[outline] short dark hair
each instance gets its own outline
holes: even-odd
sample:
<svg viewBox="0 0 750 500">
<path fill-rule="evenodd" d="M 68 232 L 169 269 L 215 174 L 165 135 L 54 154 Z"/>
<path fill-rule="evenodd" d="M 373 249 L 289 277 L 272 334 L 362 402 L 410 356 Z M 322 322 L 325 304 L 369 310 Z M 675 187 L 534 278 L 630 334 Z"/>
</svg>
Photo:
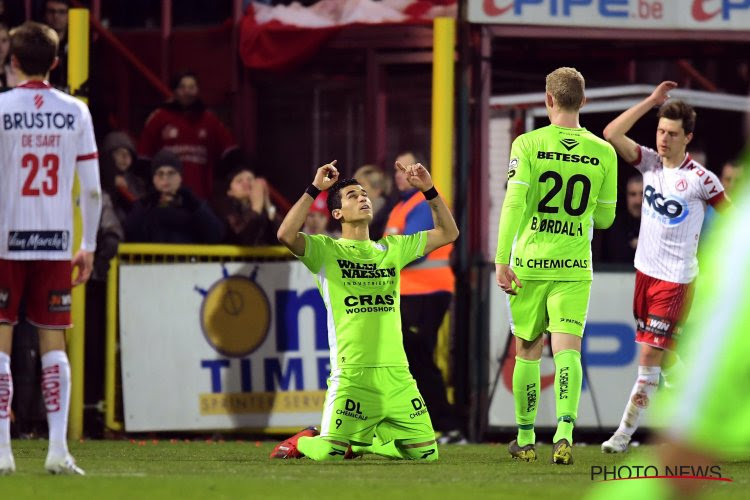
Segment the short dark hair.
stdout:
<svg viewBox="0 0 750 500">
<path fill-rule="evenodd" d="M 673 120 L 682 120 L 682 127 L 686 135 L 692 133 L 694 130 L 697 115 L 693 107 L 681 100 L 674 99 L 666 102 L 659 108 L 657 115 L 658 118 L 665 118 Z"/>
<path fill-rule="evenodd" d="M 356 179 L 350 178 L 345 179 L 341 179 L 335 183 L 328 191 L 327 205 L 329 212 L 331 212 L 336 209 L 341 209 L 342 205 L 340 192 L 343 188 L 354 185 L 359 185 L 360 183 Z"/>
<path fill-rule="evenodd" d="M 16 58 L 23 73 L 30 76 L 48 74 L 57 55 L 59 40 L 57 33 L 50 27 L 44 24 L 28 21 L 10 31 L 10 51 Z"/>
</svg>

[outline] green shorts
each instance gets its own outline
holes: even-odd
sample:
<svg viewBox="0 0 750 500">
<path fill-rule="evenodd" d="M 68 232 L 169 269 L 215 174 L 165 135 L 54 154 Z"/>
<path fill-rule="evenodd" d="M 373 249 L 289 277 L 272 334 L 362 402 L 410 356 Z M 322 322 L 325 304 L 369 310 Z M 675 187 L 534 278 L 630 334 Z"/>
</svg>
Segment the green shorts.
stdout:
<svg viewBox="0 0 750 500">
<path fill-rule="evenodd" d="M 507 295 L 512 333 L 517 337 L 531 342 L 544 332 L 565 333 L 582 336 L 586 322 L 591 286 L 591 281 L 559 281 L 537 280 L 522 280 L 523 288 L 513 287 L 517 291 L 517 295 Z"/>
<path fill-rule="evenodd" d="M 433 440 L 435 435 L 427 408 L 408 367 L 378 367 L 376 368 L 341 368 L 329 376 L 321 428 L 321 436 L 344 441 L 359 445 L 370 445 L 376 432 L 381 441 L 421 439 Z"/>
</svg>

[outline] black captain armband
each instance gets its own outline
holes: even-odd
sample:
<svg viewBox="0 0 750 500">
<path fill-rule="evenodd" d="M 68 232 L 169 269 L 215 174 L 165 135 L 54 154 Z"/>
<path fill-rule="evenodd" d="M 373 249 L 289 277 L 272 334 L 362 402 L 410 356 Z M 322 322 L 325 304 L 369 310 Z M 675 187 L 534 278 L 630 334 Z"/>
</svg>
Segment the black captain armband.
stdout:
<svg viewBox="0 0 750 500">
<path fill-rule="evenodd" d="M 305 192 L 309 195 L 314 199 L 316 199 L 318 195 L 319 195 L 321 191 L 312 184 L 311 184 L 306 188 Z"/>
<path fill-rule="evenodd" d="M 437 197 L 438 196 L 438 192 L 434 186 L 428 190 L 423 192 L 423 194 L 426 200 L 429 201 Z"/>
</svg>

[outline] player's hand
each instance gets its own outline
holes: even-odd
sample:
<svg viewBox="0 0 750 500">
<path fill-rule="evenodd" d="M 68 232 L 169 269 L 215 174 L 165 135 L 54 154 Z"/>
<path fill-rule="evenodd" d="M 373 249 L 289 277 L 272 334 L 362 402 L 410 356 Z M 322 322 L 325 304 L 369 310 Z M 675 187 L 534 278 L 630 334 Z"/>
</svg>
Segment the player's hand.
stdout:
<svg viewBox="0 0 750 500">
<path fill-rule="evenodd" d="M 660 106 L 666 102 L 669 98 L 669 92 L 675 89 L 679 85 L 675 82 L 671 81 L 665 81 L 660 83 L 652 93 L 650 98 L 656 106 Z"/>
<path fill-rule="evenodd" d="M 320 167 L 317 171 L 314 179 L 312 183 L 318 190 L 324 191 L 330 188 L 339 178 L 339 173 L 335 166 L 338 160 L 333 160 L 333 161 Z"/>
<path fill-rule="evenodd" d="M 514 282 L 518 288 L 522 288 L 522 283 L 508 264 L 496 264 L 496 282 L 503 292 L 510 295 L 517 295 L 517 291 L 512 288 Z"/>
<path fill-rule="evenodd" d="M 406 178 L 410 185 L 424 192 L 432 188 L 434 185 L 430 175 L 426 168 L 420 163 L 407 166 L 402 165 L 400 162 L 396 162 L 396 168 L 397 168 L 406 174 Z"/>
<path fill-rule="evenodd" d="M 83 250 L 79 250 L 75 255 L 72 261 L 72 265 L 75 277 L 72 281 L 72 285 L 73 287 L 86 282 L 89 278 L 93 270 L 94 254 L 95 253 Z M 76 268 L 78 271 L 77 276 L 75 272 Z"/>
</svg>

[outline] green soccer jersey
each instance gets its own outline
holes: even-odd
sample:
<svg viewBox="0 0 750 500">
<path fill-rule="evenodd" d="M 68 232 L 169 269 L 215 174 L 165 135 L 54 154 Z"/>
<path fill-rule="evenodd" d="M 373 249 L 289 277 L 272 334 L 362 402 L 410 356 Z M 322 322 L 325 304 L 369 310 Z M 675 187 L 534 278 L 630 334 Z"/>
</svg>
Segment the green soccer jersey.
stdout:
<svg viewBox="0 0 750 500">
<path fill-rule="evenodd" d="M 327 310 L 328 336 L 332 371 L 342 367 L 409 366 L 403 346 L 400 311 L 400 270 L 415 259 L 423 256 L 427 238 L 426 231 L 409 235 L 394 235 L 385 237 L 376 242 L 344 239 L 334 239 L 324 235 L 308 235 L 303 233 L 305 240 L 305 255 L 298 257 L 314 275 Z"/>
<path fill-rule="evenodd" d="M 496 262 L 510 264 L 520 279 L 572 281 L 590 280 L 592 276 L 591 247 L 596 206 L 609 206 L 613 211 L 616 201 L 617 163 L 615 150 L 610 144 L 583 128 L 569 128 L 550 125 L 519 136 L 513 143 L 510 156 L 508 190 L 501 217 Z M 513 194 L 518 195 L 520 209 L 514 212 L 508 208 Z"/>
</svg>

